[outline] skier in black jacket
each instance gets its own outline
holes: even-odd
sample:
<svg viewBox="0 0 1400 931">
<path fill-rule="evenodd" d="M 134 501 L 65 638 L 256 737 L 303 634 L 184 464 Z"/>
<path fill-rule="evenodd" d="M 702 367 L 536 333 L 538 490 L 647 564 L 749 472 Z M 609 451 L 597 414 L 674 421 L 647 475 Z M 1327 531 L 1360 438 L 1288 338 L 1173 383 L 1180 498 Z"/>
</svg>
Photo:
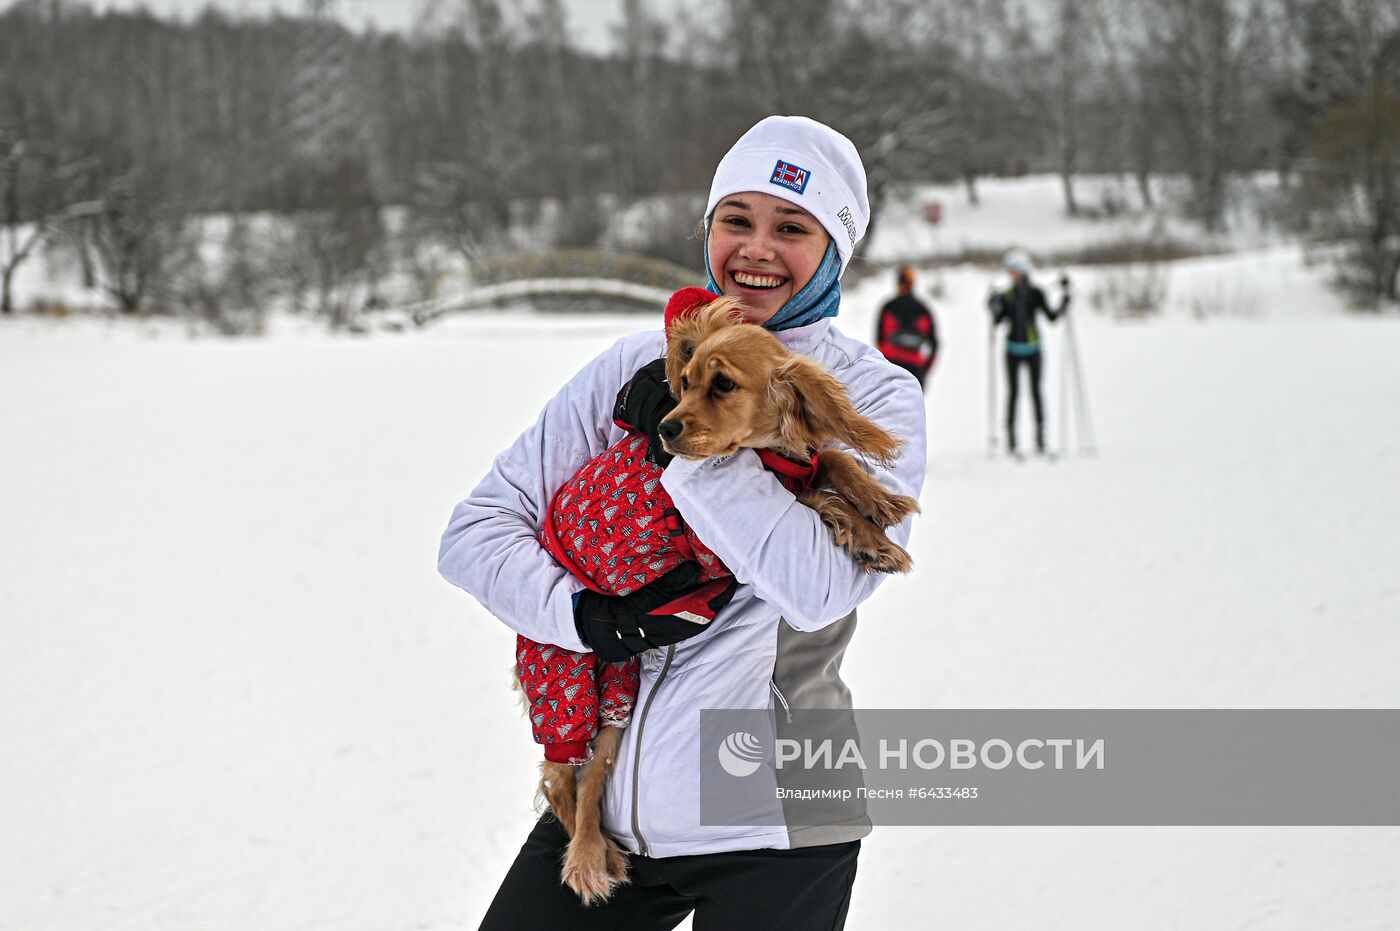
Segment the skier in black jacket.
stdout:
<svg viewBox="0 0 1400 931">
<path fill-rule="evenodd" d="M 989 299 L 989 309 L 993 315 L 993 327 L 1008 322 L 1005 360 L 1009 390 L 1007 412 L 1007 444 L 1009 452 L 1016 453 L 1016 416 L 1019 388 L 1019 369 L 1024 366 L 1028 369 L 1036 423 L 1036 448 L 1039 453 L 1045 453 L 1043 404 L 1041 391 L 1042 355 L 1036 316 L 1042 312 L 1052 323 L 1069 308 L 1069 296 L 1067 290 L 1058 308 L 1051 308 L 1042 290 L 1031 282 L 1031 269 L 1028 257 L 1018 250 L 1012 250 L 1003 260 L 1003 264 L 1012 276 L 1012 286 L 1004 291 L 993 293 Z"/>
</svg>

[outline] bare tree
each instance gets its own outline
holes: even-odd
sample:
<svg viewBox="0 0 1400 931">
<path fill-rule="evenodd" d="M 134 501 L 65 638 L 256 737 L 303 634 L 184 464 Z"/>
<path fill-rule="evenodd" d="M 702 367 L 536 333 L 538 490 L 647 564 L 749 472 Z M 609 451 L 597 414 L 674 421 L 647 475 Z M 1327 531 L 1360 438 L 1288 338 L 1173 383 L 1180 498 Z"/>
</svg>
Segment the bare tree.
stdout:
<svg viewBox="0 0 1400 931">
<path fill-rule="evenodd" d="M 802 42 L 790 41 L 791 11 L 781 6 L 749 0 L 731 0 L 724 35 L 741 88 L 759 108 L 750 118 L 773 113 L 804 113 L 827 123 L 851 138 L 861 153 L 866 170 L 872 217 L 863 243 L 870 245 L 885 199 L 896 182 L 927 178 L 945 168 L 958 147 L 960 125 L 953 98 L 961 63 L 947 48 L 937 44 L 943 22 L 922 5 L 911 0 L 875 0 L 858 9 L 836 2 L 815 2 L 803 5 Z"/>
<path fill-rule="evenodd" d="M 862 14 L 843 22 L 835 60 L 840 62 L 829 75 L 830 95 L 813 112 L 847 134 L 859 148 L 866 171 L 871 214 L 863 244 L 872 245 L 885 203 L 897 183 L 929 179 L 960 139 L 951 100 L 956 66 L 951 62 L 928 56 L 931 28 L 916 28 L 917 19 L 904 15 L 904 0 L 877 0 L 869 11 L 873 21 L 866 23 Z M 895 38 L 877 27 L 884 17 L 903 21 L 907 28 Z"/>
<path fill-rule="evenodd" d="M 659 72 L 667 67 L 662 55 L 665 49 L 666 33 L 664 22 L 648 13 L 640 0 L 623 0 L 622 22 L 617 31 L 620 69 L 616 73 L 617 86 L 611 96 L 617 113 L 616 130 L 622 145 L 615 163 L 615 190 L 621 202 L 627 204 L 654 190 L 658 163 L 655 156 L 661 111 L 667 102 L 644 90 L 656 85 Z"/>
<path fill-rule="evenodd" d="M 1080 109 L 1079 94 L 1081 71 L 1086 70 L 1084 31 L 1083 0 L 1057 0 L 1056 20 L 1057 46 L 1054 53 L 1056 72 L 1057 123 L 1059 147 L 1059 170 L 1067 214 L 1077 217 L 1079 209 L 1074 190 L 1074 177 L 1078 169 Z"/>
<path fill-rule="evenodd" d="M 1079 9 L 1090 44 L 1100 53 L 1099 67 L 1106 89 L 1104 98 L 1111 112 L 1116 131 L 1104 133 L 1115 146 L 1107 159 L 1116 171 L 1133 173 L 1143 205 L 1152 206 L 1154 201 L 1151 179 L 1154 168 L 1159 106 L 1142 89 L 1143 68 L 1138 67 L 1138 57 L 1128 57 L 1133 49 L 1143 46 L 1141 27 L 1135 4 L 1084 0 Z"/>
<path fill-rule="evenodd" d="M 91 159 L 44 157 L 37 156 L 30 145 L 21 139 L 6 140 L 6 133 L 0 132 L 0 229 L 0 313 L 9 314 L 14 311 L 12 290 L 14 278 L 20 266 L 64 223 L 94 214 L 101 208 L 99 202 L 81 199 L 79 178 L 92 164 Z"/>
<path fill-rule="evenodd" d="M 431 149 L 432 155 L 414 174 L 412 204 L 418 228 L 440 237 L 472 264 L 503 250 L 510 239 L 513 200 L 524 196 L 523 181 L 530 177 L 534 150 L 526 145 L 523 122 L 529 114 L 521 88 L 522 73 L 517 63 L 518 34 L 506 18 L 499 0 L 463 0 L 455 7 L 456 23 L 451 34 L 430 50 L 436 58 L 435 79 L 441 82 L 443 117 L 449 122 Z"/>
<path fill-rule="evenodd" d="M 366 163 L 347 156 L 316 177 L 315 183 L 324 189 L 314 200 L 331 206 L 300 211 L 293 215 L 282 251 L 282 277 L 298 306 L 326 319 L 337 330 L 352 322 L 355 312 L 367 301 L 375 283 L 384 272 L 386 236 L 381 207 L 376 198 Z"/>
<path fill-rule="evenodd" d="M 1015 107 L 1014 100 L 1025 100 L 1025 93 L 1041 87 L 1040 62 L 1027 60 L 1032 49 L 1025 29 L 1013 29 L 1002 0 L 971 0 L 965 3 L 947 1 L 934 7 L 935 29 L 927 44 L 927 65 L 944 67 L 949 130 L 940 150 L 941 159 L 964 185 L 970 205 L 978 205 L 977 177 L 993 171 L 1004 171 L 1022 159 L 1030 142 L 1029 116 L 1037 107 Z M 1023 70 L 1030 70 L 1034 79 L 1022 79 Z"/>
<path fill-rule="evenodd" d="M 733 53 L 734 67 L 764 113 L 806 113 L 820 92 L 824 71 L 836 61 L 827 56 L 839 44 L 842 7 L 840 0 L 802 0 L 795 12 L 792 6 L 759 0 L 728 0 L 724 44 Z"/>
<path fill-rule="evenodd" d="M 1180 140 L 1180 149 L 1192 186 L 1194 212 L 1208 230 L 1220 230 L 1225 220 L 1227 178 L 1240 161 L 1242 90 L 1259 47 L 1250 23 L 1251 11 L 1244 0 L 1143 0 L 1149 29 L 1148 44 L 1140 53 L 1156 65 L 1154 72 L 1158 83 L 1147 92 L 1161 95 Z"/>
<path fill-rule="evenodd" d="M 1304 8 L 1306 63 L 1300 111 L 1310 139 L 1304 191 L 1322 222 L 1323 231 L 1351 243 L 1340 272 L 1340 283 L 1359 303 L 1373 307 L 1397 299 L 1397 278 L 1400 274 L 1400 10 L 1379 0 L 1346 0 L 1342 2 L 1311 2 Z"/>
<path fill-rule="evenodd" d="M 100 284 L 124 313 L 135 313 L 164 301 L 176 269 L 189 260 L 191 251 L 197 247 L 193 229 L 184 212 L 170 197 L 158 167 L 149 165 L 147 170 L 132 170 L 108 184 L 101 208 L 93 213 L 84 224 L 89 245 L 98 259 Z M 158 310 L 169 311 L 169 307 L 157 306 Z"/>
</svg>

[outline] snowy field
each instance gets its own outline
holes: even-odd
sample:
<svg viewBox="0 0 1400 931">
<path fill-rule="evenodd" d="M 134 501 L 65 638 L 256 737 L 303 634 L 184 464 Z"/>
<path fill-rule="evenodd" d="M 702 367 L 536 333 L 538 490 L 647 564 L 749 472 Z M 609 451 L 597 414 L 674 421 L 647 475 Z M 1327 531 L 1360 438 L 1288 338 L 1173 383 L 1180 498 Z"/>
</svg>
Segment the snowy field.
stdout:
<svg viewBox="0 0 1400 931">
<path fill-rule="evenodd" d="M 1123 243 L 1170 240 L 1198 243 L 1204 251 L 1220 251 L 1274 244 L 1280 237 L 1263 222 L 1279 197 L 1275 176 L 1265 174 L 1230 179 L 1232 196 L 1227 215 L 1228 230 L 1208 238 L 1196 227 L 1176 215 L 1188 192 L 1183 178 L 1157 176 L 1152 182 L 1154 204 L 1147 206 L 1130 176 L 1077 176 L 1075 183 L 1076 199 L 1085 215 L 1073 218 L 1065 214 L 1062 182 L 1058 176 L 1041 174 L 1007 178 L 985 178 L 977 182 L 978 204 L 971 204 L 963 184 L 918 184 L 903 188 L 889 200 L 868 254 L 884 261 L 939 255 L 958 255 L 966 251 L 998 251 L 1014 244 L 1036 253 L 1099 248 Z M 924 209 L 933 203 L 941 207 L 941 222 L 931 226 L 924 221 Z M 1107 204 L 1116 205 L 1111 216 L 1104 213 Z"/>
<path fill-rule="evenodd" d="M 570 372 L 641 319 L 541 317 L 521 312 L 454 318 L 424 332 L 354 340 L 288 327 L 261 341 L 192 340 L 179 325 L 0 319 L 0 634 L 0 928 L 5 931 L 473 929 L 528 829 L 536 750 L 507 686 L 513 635 L 435 573 L 436 542 L 452 508 Z M 1400 490 L 1400 320 L 1345 316 L 1293 251 L 1280 249 L 1174 265 L 1167 314 L 1145 323 L 1082 310 L 1077 323 L 1102 454 L 1023 464 L 985 457 L 986 270 L 951 269 L 938 275 L 944 353 L 929 392 L 930 458 L 910 577 L 892 580 L 866 604 L 846 670 L 861 707 L 1028 708 L 1400 708 Z M 848 928 L 1393 929 L 1400 925 L 1400 830 L 1391 828 L 964 828 L 881 828 L 865 843 Z M 868 280 L 849 292 L 838 326 L 866 337 L 887 283 Z M 1047 380 L 1054 415 L 1059 344 L 1050 343 Z M 1075 277 L 1086 296 L 1122 270 Z"/>
</svg>

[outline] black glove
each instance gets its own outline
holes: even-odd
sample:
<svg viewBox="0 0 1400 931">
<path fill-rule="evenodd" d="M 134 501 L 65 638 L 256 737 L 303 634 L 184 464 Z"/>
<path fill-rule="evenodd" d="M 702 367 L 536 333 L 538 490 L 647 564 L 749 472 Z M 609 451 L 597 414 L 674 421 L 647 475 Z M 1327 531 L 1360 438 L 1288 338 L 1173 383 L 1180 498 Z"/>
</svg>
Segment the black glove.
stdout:
<svg viewBox="0 0 1400 931">
<path fill-rule="evenodd" d="M 1003 311 L 1004 299 L 1004 293 L 993 286 L 989 291 L 987 299 L 987 308 L 994 318 L 1000 315 Z"/>
<path fill-rule="evenodd" d="M 657 427 L 677 405 L 665 376 L 665 358 L 660 358 L 640 368 L 618 394 L 613 414 L 614 420 L 646 435 L 648 439 L 647 459 L 664 468 L 674 458 L 663 449 Z"/>
<path fill-rule="evenodd" d="M 574 610 L 575 624 L 581 640 L 600 658 L 609 662 L 620 662 L 652 648 L 670 645 L 703 632 L 710 621 L 731 599 L 739 583 L 730 576 L 696 585 L 701 569 L 698 563 L 686 562 L 633 593 L 623 596 L 607 596 L 585 589 L 576 597 Z"/>
</svg>

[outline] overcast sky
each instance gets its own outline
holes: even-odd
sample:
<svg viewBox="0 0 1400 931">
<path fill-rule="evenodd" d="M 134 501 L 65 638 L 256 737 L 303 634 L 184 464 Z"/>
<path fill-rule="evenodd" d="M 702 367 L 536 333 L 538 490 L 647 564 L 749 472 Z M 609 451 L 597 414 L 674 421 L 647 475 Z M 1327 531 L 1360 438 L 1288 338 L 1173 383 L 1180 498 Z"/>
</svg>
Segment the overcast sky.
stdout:
<svg viewBox="0 0 1400 931">
<path fill-rule="evenodd" d="M 193 16 L 208 5 L 235 13 L 265 14 L 278 10 L 294 13 L 305 8 L 304 0 L 90 0 L 96 7 L 128 9 L 143 6 L 159 15 Z M 620 19 L 621 0 L 566 0 L 565 6 L 576 46 L 596 51 L 605 51 L 611 46 L 613 29 Z M 425 0 L 335 0 L 343 20 L 357 26 L 372 24 L 382 30 L 401 30 L 411 28 L 419 17 Z M 654 6 L 662 9 L 679 6 L 678 0 L 664 0 Z M 442 0 L 443 5 L 450 5 L 454 0 Z M 0 0 L 0 7 L 7 5 L 7 0 Z"/>
</svg>

